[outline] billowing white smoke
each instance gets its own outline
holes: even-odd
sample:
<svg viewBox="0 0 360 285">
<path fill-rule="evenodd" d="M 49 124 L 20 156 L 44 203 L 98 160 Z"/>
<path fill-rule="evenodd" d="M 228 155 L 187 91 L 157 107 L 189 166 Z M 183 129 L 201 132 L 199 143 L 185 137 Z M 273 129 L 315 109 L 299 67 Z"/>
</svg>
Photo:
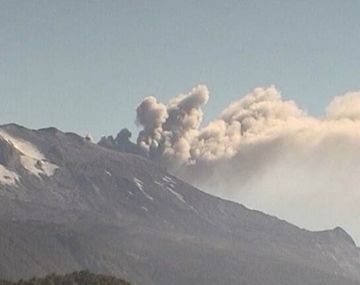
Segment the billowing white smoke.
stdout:
<svg viewBox="0 0 360 285">
<path fill-rule="evenodd" d="M 209 97 L 209 92 L 206 86 L 200 85 L 191 90 L 188 94 L 181 94 L 170 100 L 167 105 L 157 102 L 156 98 L 152 97 L 148 97 L 137 107 L 137 122 L 145 128 L 140 133 L 138 139 L 138 144 L 149 152 L 151 156 L 159 155 L 164 158 L 173 165 L 180 165 L 191 161 L 192 142 L 196 140 L 203 114 L 200 107 L 208 101 Z"/>
<path fill-rule="evenodd" d="M 209 93 L 206 86 L 197 86 L 187 94 L 178 95 L 166 105 L 159 102 L 153 97 L 146 98 L 137 109 L 137 122 L 144 127 L 138 138 L 138 144 L 147 150 L 152 157 L 161 161 L 172 171 L 186 180 L 213 194 L 241 202 L 250 207 L 262 210 L 293 222 L 298 225 L 313 229 L 343 226 L 347 229 L 360 241 L 360 181 L 360 92 L 348 93 L 333 100 L 326 109 L 326 116 L 322 118 L 310 117 L 292 101 L 283 100 L 278 90 L 274 87 L 256 89 L 242 98 L 230 104 L 217 118 L 206 126 L 201 126 L 202 112 L 201 107 L 208 101 Z"/>
</svg>

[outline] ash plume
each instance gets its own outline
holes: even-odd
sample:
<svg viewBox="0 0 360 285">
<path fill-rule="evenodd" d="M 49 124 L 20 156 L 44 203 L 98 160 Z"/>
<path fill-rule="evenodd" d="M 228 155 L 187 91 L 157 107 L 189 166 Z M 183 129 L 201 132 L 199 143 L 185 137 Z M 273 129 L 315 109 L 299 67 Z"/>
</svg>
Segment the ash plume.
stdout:
<svg viewBox="0 0 360 285">
<path fill-rule="evenodd" d="M 209 99 L 209 92 L 207 87 L 203 85 L 199 85 L 186 94 L 180 94 L 169 101 L 167 105 L 162 104 L 153 97 L 147 97 L 137 108 L 137 123 L 144 128 L 139 134 L 137 142 L 142 148 L 149 152 L 150 157 L 157 157 L 164 158 L 168 164 L 179 165 L 190 163 L 192 159 L 192 153 L 193 143 L 199 135 L 199 129 L 203 114 L 201 108 Z"/>
<path fill-rule="evenodd" d="M 279 91 L 274 86 L 256 88 L 224 109 L 215 120 L 211 121 L 206 126 L 201 125 L 203 114 L 202 108 L 209 99 L 209 90 L 205 85 L 199 85 L 187 93 L 178 95 L 165 104 L 160 102 L 154 97 L 147 97 L 137 108 L 137 124 L 142 127 L 136 142 L 151 158 L 159 161 L 175 174 L 213 194 L 243 203 L 247 206 L 268 212 L 310 229 L 325 228 L 340 225 L 348 228 L 354 235 L 360 238 L 360 211 L 358 207 L 360 200 L 360 192 L 357 187 L 360 183 L 360 92 L 351 92 L 335 98 L 326 108 L 326 115 L 322 117 L 311 116 L 297 106 L 295 102 L 283 99 Z"/>
</svg>

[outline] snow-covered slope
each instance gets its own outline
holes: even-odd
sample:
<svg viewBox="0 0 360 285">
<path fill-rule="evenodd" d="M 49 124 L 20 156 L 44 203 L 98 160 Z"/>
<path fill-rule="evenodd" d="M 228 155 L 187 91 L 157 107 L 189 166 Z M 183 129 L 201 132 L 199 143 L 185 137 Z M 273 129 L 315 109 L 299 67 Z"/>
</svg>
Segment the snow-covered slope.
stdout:
<svg viewBox="0 0 360 285">
<path fill-rule="evenodd" d="M 75 134 L 65 133 L 53 128 L 34 131 L 15 125 L 0 126 L 0 278 L 19 278 L 48 273 L 72 271 L 85 268 L 100 272 L 121 276 L 139 285 L 198 284 L 296 285 L 319 284 L 334 285 L 360 284 L 360 251 L 346 232 L 339 228 L 322 232 L 312 232 L 300 229 L 282 220 L 248 209 L 241 205 L 211 196 L 172 176 L 159 166 L 138 155 L 117 152 L 92 143 Z"/>
</svg>

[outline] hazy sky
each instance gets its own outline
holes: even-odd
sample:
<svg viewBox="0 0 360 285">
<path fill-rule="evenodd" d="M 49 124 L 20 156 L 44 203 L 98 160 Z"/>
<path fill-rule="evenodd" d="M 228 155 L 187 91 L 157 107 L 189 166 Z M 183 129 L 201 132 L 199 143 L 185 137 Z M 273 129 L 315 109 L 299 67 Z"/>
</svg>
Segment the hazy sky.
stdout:
<svg viewBox="0 0 360 285">
<path fill-rule="evenodd" d="M 294 99 L 300 107 L 320 116 L 330 99 L 347 91 L 360 89 L 359 71 L 360 57 L 360 22 L 359 17 L 360 1 L 270 1 L 185 1 L 1 1 L 0 6 L 0 123 L 16 122 L 32 128 L 55 126 L 63 130 L 84 133 L 90 132 L 97 138 L 103 134 L 115 133 L 121 128 L 126 126 L 134 130 L 135 109 L 142 98 L 148 95 L 157 95 L 160 99 L 165 100 L 200 83 L 208 84 L 212 98 L 206 108 L 206 119 L 213 117 L 231 101 L 243 95 L 257 86 L 266 86 L 273 83 L 281 90 L 284 97 Z"/>
</svg>

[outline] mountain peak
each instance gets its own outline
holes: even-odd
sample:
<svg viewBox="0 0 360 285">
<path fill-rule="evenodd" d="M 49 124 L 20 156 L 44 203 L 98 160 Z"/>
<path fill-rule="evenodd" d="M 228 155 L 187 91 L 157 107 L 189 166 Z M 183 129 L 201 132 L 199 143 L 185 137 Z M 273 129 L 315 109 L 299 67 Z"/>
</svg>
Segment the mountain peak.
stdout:
<svg viewBox="0 0 360 285">
<path fill-rule="evenodd" d="M 354 245 L 355 245 L 355 243 L 353 239 L 350 234 L 349 234 L 341 227 L 336 227 L 332 230 L 335 235 L 340 239 L 342 239 Z"/>
<path fill-rule="evenodd" d="M 124 276 L 135 284 L 180 285 L 186 283 L 202 285 L 209 284 L 258 284 L 277 285 L 281 283 L 289 285 L 300 284 L 354 285 L 360 282 L 360 253 L 353 243 L 346 242 L 336 245 L 339 240 L 353 240 L 343 229 L 337 228 L 324 234 L 302 230 L 286 222 L 257 211 L 252 211 L 241 205 L 211 196 L 171 175 L 158 165 L 145 157 L 108 148 L 87 142 L 85 138 L 73 133 L 65 133 L 54 128 L 31 130 L 13 124 L 0 127 L 0 256 L 6 257 L 6 267 L 0 267 L 0 277 L 21 278 L 54 272 L 62 273 L 85 268 Z M 116 141 L 124 142 L 129 136 L 129 132 L 123 131 Z"/>
</svg>

